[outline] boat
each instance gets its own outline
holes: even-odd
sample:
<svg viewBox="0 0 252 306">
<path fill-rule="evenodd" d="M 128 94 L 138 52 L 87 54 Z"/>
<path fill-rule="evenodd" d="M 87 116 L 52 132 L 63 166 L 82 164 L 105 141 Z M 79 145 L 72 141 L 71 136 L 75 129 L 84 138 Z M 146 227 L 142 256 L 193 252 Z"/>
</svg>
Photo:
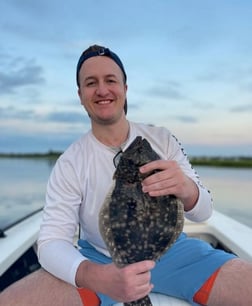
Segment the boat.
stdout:
<svg viewBox="0 0 252 306">
<path fill-rule="evenodd" d="M 42 211 L 38 210 L 5 229 L 0 230 L 0 268 L 1 284 L 0 291 L 15 281 L 34 271 L 40 267 L 36 254 L 36 241 L 38 236 L 42 215 Z M 249 227 L 215 210 L 212 216 L 206 222 L 196 223 L 185 220 L 184 230 L 189 236 L 198 238 L 206 241 L 216 248 L 222 249 L 233 253 L 246 260 L 252 262 L 252 245 L 251 241 L 252 233 L 252 228 Z M 176 306 L 191 305 L 187 302 L 173 297 L 166 296 L 156 293 L 151 293 L 150 296 L 153 306 Z M 118 303 L 114 306 L 122 306 L 122 303 Z"/>
</svg>

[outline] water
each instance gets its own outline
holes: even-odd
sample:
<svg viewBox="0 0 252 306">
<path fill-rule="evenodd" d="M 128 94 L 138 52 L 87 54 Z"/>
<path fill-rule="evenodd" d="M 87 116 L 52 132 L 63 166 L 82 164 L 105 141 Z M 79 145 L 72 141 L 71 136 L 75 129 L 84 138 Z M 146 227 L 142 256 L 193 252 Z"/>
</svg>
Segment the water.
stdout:
<svg viewBox="0 0 252 306">
<path fill-rule="evenodd" d="M 197 170 L 205 186 L 210 190 L 214 200 L 214 205 L 215 209 L 235 219 L 240 222 L 252 227 L 252 169 L 223 168 L 207 167 L 196 167 Z"/>
<path fill-rule="evenodd" d="M 45 159 L 38 160 L 34 159 L 10 158 L 0 158 L 0 228 L 4 228 L 11 223 L 33 211 L 43 207 L 44 203 L 46 186 L 53 164 Z"/>
<path fill-rule="evenodd" d="M 45 159 L 16 159 L 0 158 L 0 228 L 4 228 L 12 222 L 41 207 L 43 207 L 44 203 L 46 184 L 52 168 L 53 163 Z M 214 199 L 215 209 L 226 214 L 247 225 L 252 227 L 252 169 L 210 168 L 212 167 L 195 167 L 203 182 L 211 191 Z"/>
</svg>

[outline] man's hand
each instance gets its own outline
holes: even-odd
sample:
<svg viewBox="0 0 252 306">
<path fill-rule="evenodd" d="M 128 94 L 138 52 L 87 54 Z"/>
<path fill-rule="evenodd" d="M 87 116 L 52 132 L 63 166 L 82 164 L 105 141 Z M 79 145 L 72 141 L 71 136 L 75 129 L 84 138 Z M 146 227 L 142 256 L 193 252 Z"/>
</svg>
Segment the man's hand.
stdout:
<svg viewBox="0 0 252 306">
<path fill-rule="evenodd" d="M 142 174 L 150 172 L 154 170 L 159 170 L 159 171 L 149 176 L 143 180 L 142 184 L 143 188 L 143 192 L 147 193 L 151 196 L 174 195 L 182 201 L 184 205 L 184 209 L 187 211 L 192 209 L 198 200 L 199 192 L 198 188 L 194 181 L 184 174 L 184 173 L 176 161 L 170 160 L 157 160 L 149 163 L 143 166 L 139 169 Z"/>
<path fill-rule="evenodd" d="M 122 268 L 118 268 L 114 263 L 102 265 L 87 261 L 82 262 L 78 269 L 76 277 L 76 284 L 81 287 L 86 287 L 96 292 L 100 292 L 109 296 L 113 299 L 119 302 L 128 302 L 139 299 L 149 294 L 153 287 L 151 283 L 151 274 L 150 270 L 154 268 L 156 262 L 148 260 L 134 263 Z"/>
</svg>

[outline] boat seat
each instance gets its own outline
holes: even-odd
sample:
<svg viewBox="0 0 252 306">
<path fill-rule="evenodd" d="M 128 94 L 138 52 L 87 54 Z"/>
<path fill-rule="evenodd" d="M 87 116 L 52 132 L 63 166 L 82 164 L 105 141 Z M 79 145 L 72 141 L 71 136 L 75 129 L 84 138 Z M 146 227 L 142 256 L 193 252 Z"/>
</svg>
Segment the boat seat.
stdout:
<svg viewBox="0 0 252 306">
<path fill-rule="evenodd" d="M 192 305 L 184 300 L 183 300 L 169 296 L 157 293 L 150 293 L 149 295 L 153 306 L 187 306 Z M 123 306 L 123 303 L 116 303 L 118 304 L 114 304 L 114 306 Z"/>
</svg>

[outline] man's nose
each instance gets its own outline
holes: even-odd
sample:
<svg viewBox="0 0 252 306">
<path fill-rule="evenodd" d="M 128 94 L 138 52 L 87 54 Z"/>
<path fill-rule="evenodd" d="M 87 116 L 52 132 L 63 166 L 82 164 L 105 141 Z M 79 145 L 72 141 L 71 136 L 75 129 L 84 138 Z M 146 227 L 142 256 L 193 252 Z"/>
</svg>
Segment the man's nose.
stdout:
<svg viewBox="0 0 252 306">
<path fill-rule="evenodd" d="M 96 94 L 102 96 L 104 96 L 109 92 L 107 87 L 105 83 L 103 82 L 99 82 L 96 90 Z"/>
</svg>

